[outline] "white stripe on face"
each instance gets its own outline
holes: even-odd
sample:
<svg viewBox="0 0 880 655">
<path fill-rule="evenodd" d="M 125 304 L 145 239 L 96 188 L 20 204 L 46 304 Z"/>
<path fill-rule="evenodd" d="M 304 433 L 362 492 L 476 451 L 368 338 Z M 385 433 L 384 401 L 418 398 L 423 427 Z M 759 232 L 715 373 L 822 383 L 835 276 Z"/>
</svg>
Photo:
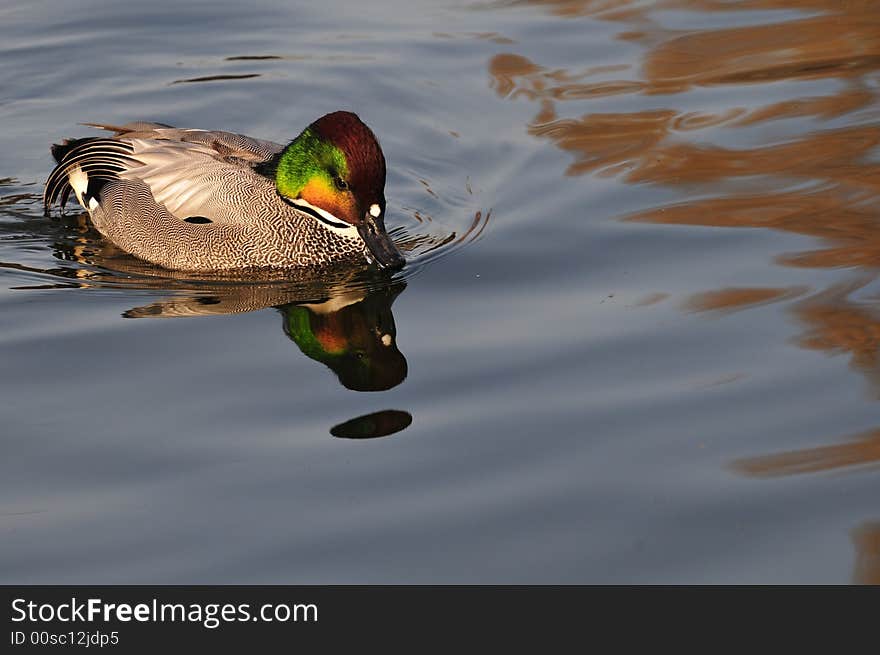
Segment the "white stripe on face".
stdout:
<svg viewBox="0 0 880 655">
<path fill-rule="evenodd" d="M 331 231 L 339 234 L 343 234 L 351 237 L 356 227 L 345 222 L 333 215 L 301 198 L 289 200 L 292 204 L 307 208 L 318 214 L 324 219 L 321 224 Z"/>
</svg>

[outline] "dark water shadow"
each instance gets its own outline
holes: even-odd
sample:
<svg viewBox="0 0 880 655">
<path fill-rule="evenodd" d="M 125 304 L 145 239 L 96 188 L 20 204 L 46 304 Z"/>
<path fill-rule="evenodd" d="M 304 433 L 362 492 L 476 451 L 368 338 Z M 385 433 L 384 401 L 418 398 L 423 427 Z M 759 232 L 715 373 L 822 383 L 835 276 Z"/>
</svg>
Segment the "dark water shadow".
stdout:
<svg viewBox="0 0 880 655">
<path fill-rule="evenodd" d="M 412 416 L 407 412 L 399 410 L 382 410 L 367 415 L 363 415 L 334 426 L 330 431 L 334 437 L 349 439 L 370 439 L 392 435 L 407 428 L 412 423 Z"/>
<path fill-rule="evenodd" d="M 193 83 L 197 83 L 219 81 L 239 80 L 256 78 L 262 75 L 258 73 L 249 73 L 245 74 L 221 74 L 176 80 L 170 83 L 171 85 Z"/>
</svg>

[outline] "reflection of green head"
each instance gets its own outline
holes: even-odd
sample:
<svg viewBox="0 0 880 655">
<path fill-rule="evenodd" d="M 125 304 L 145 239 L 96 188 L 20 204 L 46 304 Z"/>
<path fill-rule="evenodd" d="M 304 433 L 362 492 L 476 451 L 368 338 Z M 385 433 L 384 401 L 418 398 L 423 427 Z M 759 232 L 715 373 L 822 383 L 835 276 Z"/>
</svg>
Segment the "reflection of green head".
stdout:
<svg viewBox="0 0 880 655">
<path fill-rule="evenodd" d="M 312 328 L 310 318 L 312 314 L 306 307 L 293 305 L 286 310 L 285 332 L 294 341 L 305 355 L 319 362 L 327 363 L 332 359 L 339 356 L 339 353 L 330 352 L 317 340 Z"/>
<path fill-rule="evenodd" d="M 360 391 L 379 391 L 394 387 L 407 376 L 407 362 L 396 346 L 396 332 L 391 311 L 391 303 L 403 287 L 399 286 L 369 293 L 363 300 L 334 311 L 322 313 L 305 306 L 289 305 L 280 308 L 285 317 L 284 330 L 306 356 L 324 364 L 336 373 L 340 382 L 349 389 Z"/>
</svg>

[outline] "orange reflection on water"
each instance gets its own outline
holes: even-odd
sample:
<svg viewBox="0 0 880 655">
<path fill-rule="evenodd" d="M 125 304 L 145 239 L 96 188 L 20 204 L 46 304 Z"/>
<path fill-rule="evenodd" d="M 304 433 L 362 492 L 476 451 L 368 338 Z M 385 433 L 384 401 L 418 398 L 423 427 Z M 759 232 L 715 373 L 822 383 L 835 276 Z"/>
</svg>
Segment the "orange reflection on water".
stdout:
<svg viewBox="0 0 880 655">
<path fill-rule="evenodd" d="M 526 130 L 575 156 L 567 175 L 617 175 L 626 183 L 647 183 L 696 191 L 701 197 L 636 213 L 627 220 L 667 224 L 776 229 L 821 239 L 822 248 L 777 256 L 781 263 L 804 267 L 880 267 L 880 161 L 871 157 L 880 145 L 880 113 L 862 115 L 854 124 L 821 129 L 810 123 L 782 142 L 732 148 L 697 140 L 703 130 L 722 126 L 726 129 L 753 128 L 766 122 L 808 118 L 826 121 L 877 106 L 878 86 L 874 77 L 880 69 L 880 13 L 875 2 L 837 2 L 818 0 L 754 0 L 740 3 L 671 1 L 647 4 L 623 1 L 541 0 L 528 2 L 564 16 L 589 16 L 628 27 L 616 37 L 645 46 L 638 79 L 605 80 L 638 68 L 628 61 L 580 70 L 551 69 L 514 52 L 494 55 L 488 65 L 492 88 L 503 98 L 536 102 L 539 111 Z M 800 343 L 807 348 L 852 353 L 856 367 L 873 368 L 880 330 L 880 316 L 854 305 L 834 289 L 834 300 L 823 294 L 794 310 L 810 328 Z M 841 83 L 827 94 L 793 97 L 759 106 L 730 106 L 710 111 L 675 108 L 675 95 L 695 86 L 718 85 L 748 88 L 746 98 L 755 99 L 754 87 L 783 80 L 796 81 L 832 77 Z M 794 20 L 761 22 L 730 28 L 721 26 L 682 33 L 662 26 L 663 8 L 702 12 L 772 9 L 802 10 L 813 14 Z M 559 107 L 568 100 L 585 100 L 617 93 L 668 94 L 668 108 L 559 117 Z M 791 297 L 805 291 L 769 289 L 720 289 L 695 295 L 684 305 L 692 311 L 727 310 Z"/>
<path fill-rule="evenodd" d="M 515 53 L 496 54 L 488 63 L 491 88 L 503 99 L 535 103 L 535 114 L 526 131 L 574 157 L 565 174 L 614 176 L 626 184 L 650 184 L 680 191 L 681 201 L 636 212 L 625 220 L 665 224 L 734 228 L 770 228 L 817 239 L 809 250 L 776 255 L 782 265 L 818 268 L 859 268 L 859 280 L 825 289 L 788 307 L 805 329 L 795 342 L 806 349 L 850 356 L 851 366 L 866 376 L 880 396 L 880 313 L 852 295 L 875 278 L 880 267 L 880 130 L 878 73 L 880 69 L 880 12 L 874 1 L 784 0 L 630 2 L 625 0 L 532 0 L 526 3 L 565 17 L 586 16 L 620 27 L 615 39 L 644 48 L 637 62 L 612 60 L 600 68 L 557 69 Z M 880 429 L 839 443 L 736 461 L 734 468 L 747 476 L 766 477 L 872 465 L 880 461 Z M 686 311 L 727 312 L 805 296 L 807 287 L 727 287 L 694 294 L 683 304 Z M 629 110 L 564 114 L 575 100 L 588 109 L 590 100 L 621 94 L 651 96 L 651 106 L 620 101 Z M 706 28 L 686 31 L 664 26 L 665 9 L 704 13 Z M 788 10 L 783 21 L 778 14 L 754 15 L 749 25 L 727 26 L 724 15 L 742 10 Z M 770 122 L 784 122 L 774 140 L 761 140 L 758 134 Z M 701 87 L 713 94 L 705 106 L 691 91 Z M 774 92 L 762 104 L 762 86 Z"/>
<path fill-rule="evenodd" d="M 750 112 L 742 108 L 730 108 L 719 115 L 663 109 L 624 113 L 595 113 L 576 118 L 559 118 L 554 101 L 630 92 L 638 84 L 621 82 L 573 83 L 578 78 L 559 71 L 549 71 L 518 55 L 502 54 L 493 57 L 488 65 L 493 87 L 501 97 L 541 100 L 540 111 L 527 128 L 530 134 L 549 141 L 575 156 L 575 162 L 566 172 L 571 176 L 602 169 L 608 174 L 623 174 L 626 182 L 672 185 L 718 182 L 740 177 L 778 176 L 783 178 L 833 182 L 875 193 L 880 189 L 880 164 L 866 162 L 866 158 L 880 142 L 880 125 L 868 125 L 813 132 L 786 143 L 754 148 L 735 149 L 672 139 L 676 132 L 690 132 L 723 123 L 744 126 L 785 118 L 813 115 L 826 118 L 848 113 L 872 101 L 874 95 L 864 90 L 845 89 L 834 96 L 776 103 Z"/>
<path fill-rule="evenodd" d="M 853 436 L 845 443 L 789 451 L 736 460 L 732 465 L 733 470 L 748 476 L 765 478 L 826 471 L 856 466 L 877 465 L 880 461 L 880 428 Z"/>
<path fill-rule="evenodd" d="M 860 584 L 880 585 L 880 522 L 867 522 L 853 530 L 852 539 L 856 552 L 856 560 L 853 573 L 853 583 Z"/>
<path fill-rule="evenodd" d="M 586 16 L 609 20 L 633 19 L 647 16 L 652 10 L 685 10 L 706 12 L 721 11 L 731 12 L 740 11 L 798 9 L 808 12 L 815 12 L 835 9 L 845 3 L 840 0 L 738 0 L 734 3 L 729 0 L 657 0 L 651 3 L 646 3 L 642 0 L 502 0 L 503 4 L 511 6 L 527 5 L 546 8 L 555 15 L 570 18 Z M 853 11 L 867 12 L 876 9 L 876 0 L 846 0 L 846 7 Z"/>
<path fill-rule="evenodd" d="M 874 100 L 874 93 L 860 87 L 846 88 L 831 96 L 815 96 L 777 102 L 754 110 L 746 114 L 734 124 L 741 126 L 749 126 L 767 121 L 812 116 L 826 121 L 858 110 L 871 104 Z"/>
<path fill-rule="evenodd" d="M 757 305 L 766 304 L 803 295 L 808 290 L 804 287 L 792 287 L 788 288 L 729 288 L 692 295 L 685 306 L 689 311 L 705 312 L 709 311 L 718 312 L 729 312 Z"/>
<path fill-rule="evenodd" d="M 876 279 L 880 265 L 880 131 L 880 4 L 875 0 L 743 0 L 734 3 L 721 0 L 524 0 L 508 4 L 536 6 L 563 18 L 589 17 L 619 28 L 615 40 L 644 49 L 638 60 L 610 61 L 604 67 L 559 69 L 512 52 L 497 54 L 488 61 L 490 85 L 501 99 L 535 103 L 535 117 L 525 126 L 528 133 L 573 157 L 564 174 L 613 176 L 625 184 L 651 184 L 680 192 L 680 201 L 643 210 L 624 219 L 661 224 L 732 228 L 763 228 L 798 234 L 818 240 L 808 251 L 777 254 L 777 262 L 788 266 L 857 269 L 858 279 L 812 293 L 807 286 L 723 287 L 691 295 L 682 306 L 686 311 L 723 313 L 797 299 L 785 306 L 805 329 L 795 342 L 805 349 L 849 357 L 851 367 L 864 375 L 880 398 L 880 310 L 854 294 Z M 741 475 L 764 478 L 874 467 L 880 464 L 880 427 L 829 444 L 739 459 L 730 466 Z M 856 551 L 853 582 L 880 585 L 880 522 L 860 524 L 851 534 Z M 702 13 L 703 29 L 685 31 L 664 25 L 666 11 Z M 742 11 L 786 10 L 784 21 L 776 14 L 748 16 L 752 24 L 729 27 L 724 16 Z M 620 98 L 620 110 L 608 113 L 609 96 L 650 96 L 650 101 Z M 603 98 L 602 111 L 589 111 L 589 102 Z M 580 110 L 565 112 L 576 101 Z"/>
<path fill-rule="evenodd" d="M 527 129 L 532 135 L 549 141 L 576 157 L 567 174 L 576 175 L 601 170 L 606 174 L 623 174 L 626 182 L 644 182 L 674 186 L 725 182 L 735 178 L 780 177 L 774 184 L 803 180 L 831 182 L 876 194 L 880 185 L 880 164 L 866 162 L 866 156 L 880 141 L 880 127 L 876 122 L 836 129 L 807 131 L 783 143 L 753 148 L 724 148 L 679 137 L 720 125 L 730 128 L 755 126 L 769 121 L 810 117 L 827 120 L 876 106 L 877 92 L 871 77 L 880 67 L 880 15 L 874 2 L 791 1 L 787 2 L 680 2 L 652 3 L 565 1 L 527 3 L 546 6 L 559 15 L 587 15 L 633 28 L 616 36 L 647 48 L 638 68 L 628 61 L 580 71 L 549 68 L 516 53 L 496 54 L 489 62 L 490 83 L 500 97 L 539 102 L 539 111 Z M 754 101 L 756 85 L 782 81 L 801 81 L 828 77 L 840 81 L 839 87 L 823 95 L 805 95 L 756 107 L 734 106 L 708 111 L 676 109 L 674 95 L 696 86 L 724 85 L 749 89 L 744 98 Z M 704 11 L 781 8 L 824 13 L 800 19 L 683 33 L 660 26 L 658 8 Z M 591 113 L 575 117 L 558 117 L 558 102 L 584 100 L 623 93 L 672 96 L 668 108 L 637 112 Z M 611 73 L 621 79 L 606 79 Z"/>
<path fill-rule="evenodd" d="M 871 7 L 841 2 L 825 2 L 823 8 L 831 10 L 826 14 L 802 19 L 732 28 L 690 32 L 664 41 L 646 56 L 643 66 L 644 75 L 652 82 L 648 90 L 653 93 L 670 93 L 682 91 L 696 85 L 743 83 L 830 77 L 855 77 L 876 68 L 880 60 L 880 15 L 875 4 Z M 818 4 L 789 2 L 789 8 Z M 699 7 L 694 3 L 689 8 Z"/>
<path fill-rule="evenodd" d="M 502 53 L 491 57 L 489 64 L 489 72 L 492 80 L 491 84 L 498 95 L 508 98 L 525 98 L 529 100 L 568 100 L 587 99 L 623 93 L 630 93 L 642 90 L 645 85 L 635 81 L 619 80 L 588 83 L 581 81 L 591 76 L 626 70 L 627 65 L 591 67 L 580 73 L 570 73 L 561 69 L 549 70 L 537 65 L 527 58 L 516 54 Z"/>
<path fill-rule="evenodd" d="M 833 287 L 796 305 L 791 311 L 807 326 L 807 330 L 797 341 L 802 347 L 834 354 L 848 354 L 853 367 L 863 372 L 875 385 L 877 393 L 880 393 L 880 321 L 880 312 L 868 305 L 857 303 L 850 296 L 864 283 L 852 283 Z"/>
<path fill-rule="evenodd" d="M 785 264 L 805 267 L 880 266 L 880 230 L 878 226 L 877 199 L 844 189 L 823 187 L 823 189 L 709 198 L 656 208 L 627 217 L 627 220 L 666 224 L 735 228 L 770 228 L 820 238 L 828 244 L 825 248 L 796 253 L 779 255 L 778 260 Z"/>
</svg>

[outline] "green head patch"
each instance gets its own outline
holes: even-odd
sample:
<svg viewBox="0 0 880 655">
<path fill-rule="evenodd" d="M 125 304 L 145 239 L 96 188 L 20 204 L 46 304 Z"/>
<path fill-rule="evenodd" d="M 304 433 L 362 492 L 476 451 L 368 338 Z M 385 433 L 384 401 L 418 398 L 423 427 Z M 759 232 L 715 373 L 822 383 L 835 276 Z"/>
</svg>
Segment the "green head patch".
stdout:
<svg viewBox="0 0 880 655">
<path fill-rule="evenodd" d="M 276 168 L 276 186 L 281 194 L 292 199 L 299 198 L 307 187 L 314 187 L 312 195 L 327 195 L 345 190 L 349 173 L 346 157 L 340 148 L 321 138 L 311 128 L 307 129 L 283 151 Z"/>
</svg>

